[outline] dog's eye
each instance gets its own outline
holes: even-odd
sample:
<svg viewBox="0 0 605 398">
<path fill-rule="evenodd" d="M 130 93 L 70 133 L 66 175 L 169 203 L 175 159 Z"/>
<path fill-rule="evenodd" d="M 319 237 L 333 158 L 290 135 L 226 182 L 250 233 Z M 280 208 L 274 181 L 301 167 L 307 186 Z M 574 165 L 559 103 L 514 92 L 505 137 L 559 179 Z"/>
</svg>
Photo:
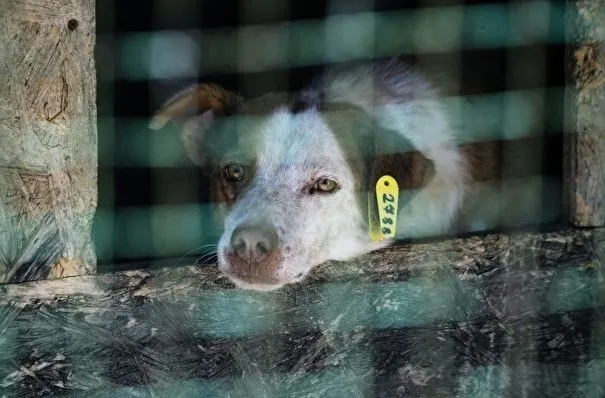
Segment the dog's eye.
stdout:
<svg viewBox="0 0 605 398">
<path fill-rule="evenodd" d="M 323 177 L 318 180 L 317 181 L 313 189 L 324 193 L 328 193 L 335 192 L 339 187 L 337 182 L 329 178 Z"/>
<path fill-rule="evenodd" d="M 245 175 L 245 170 L 243 166 L 238 164 L 233 164 L 226 166 L 223 171 L 225 176 L 227 180 L 232 181 L 240 181 L 244 179 Z"/>
</svg>

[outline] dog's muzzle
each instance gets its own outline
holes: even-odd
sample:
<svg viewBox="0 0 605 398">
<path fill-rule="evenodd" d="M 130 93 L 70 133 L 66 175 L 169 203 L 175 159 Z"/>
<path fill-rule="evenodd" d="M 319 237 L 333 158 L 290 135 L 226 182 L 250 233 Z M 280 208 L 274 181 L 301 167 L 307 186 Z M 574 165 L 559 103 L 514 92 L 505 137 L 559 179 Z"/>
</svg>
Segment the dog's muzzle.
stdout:
<svg viewBox="0 0 605 398">
<path fill-rule="evenodd" d="M 280 244 L 278 234 L 272 226 L 263 224 L 246 224 L 239 226 L 233 231 L 228 248 L 226 252 L 226 259 L 230 269 L 226 271 L 237 278 L 250 283 L 277 283 L 278 279 L 276 274 L 282 259 L 282 254 L 279 248 Z"/>
</svg>

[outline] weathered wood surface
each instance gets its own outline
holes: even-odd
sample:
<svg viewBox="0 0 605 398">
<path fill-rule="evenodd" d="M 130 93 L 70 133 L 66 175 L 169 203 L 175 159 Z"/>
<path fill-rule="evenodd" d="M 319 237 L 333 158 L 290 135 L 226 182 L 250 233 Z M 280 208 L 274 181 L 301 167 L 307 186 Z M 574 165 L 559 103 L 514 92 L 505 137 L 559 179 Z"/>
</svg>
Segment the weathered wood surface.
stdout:
<svg viewBox="0 0 605 398">
<path fill-rule="evenodd" d="M 605 2 L 601 0 L 571 0 L 567 2 L 568 8 L 568 40 L 571 44 L 568 75 L 570 80 L 568 85 L 567 118 L 568 133 L 566 139 L 565 178 L 569 221 L 575 226 L 605 226 Z"/>
<path fill-rule="evenodd" d="M 212 396 L 252 397 L 379 396 L 603 396 L 605 371 L 605 281 L 604 277 L 605 231 L 564 230 L 547 233 L 533 232 L 498 234 L 392 247 L 351 263 L 331 263 L 313 272 L 309 281 L 268 294 L 236 289 L 212 267 L 191 266 L 122 272 L 0 286 L 0 395 L 29 397 L 54 394 L 97 397 Z"/>
<path fill-rule="evenodd" d="M 90 233 L 97 197 L 96 79 L 94 61 L 95 25 L 95 0 L 1 0 L 0 5 L 0 283 L 94 273 L 96 261 Z"/>
</svg>

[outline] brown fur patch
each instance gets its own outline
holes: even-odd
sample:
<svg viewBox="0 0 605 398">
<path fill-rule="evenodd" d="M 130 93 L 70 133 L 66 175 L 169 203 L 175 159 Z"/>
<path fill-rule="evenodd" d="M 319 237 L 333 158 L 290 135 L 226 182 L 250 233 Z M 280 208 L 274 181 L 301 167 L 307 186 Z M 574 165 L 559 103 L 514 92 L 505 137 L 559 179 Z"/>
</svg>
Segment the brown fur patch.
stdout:
<svg viewBox="0 0 605 398">
<path fill-rule="evenodd" d="M 235 111 L 238 103 L 241 100 L 239 96 L 217 85 L 211 84 L 200 84 L 180 92 L 165 103 L 155 115 L 150 124 L 151 129 L 158 129 L 162 127 L 170 120 L 200 114 L 205 111 L 212 111 L 217 115 L 222 115 L 229 114 Z"/>
<path fill-rule="evenodd" d="M 471 180 L 475 182 L 486 182 L 502 180 L 509 178 L 528 177 L 544 173 L 541 161 L 535 161 L 535 157 L 532 157 L 532 152 L 538 148 L 542 148 L 544 138 L 540 136 L 534 136 L 515 140 L 480 142 L 461 146 L 461 150 L 469 166 Z M 559 137 L 554 137 L 553 140 L 561 138 Z"/>
<path fill-rule="evenodd" d="M 408 152 L 383 155 L 378 155 L 375 161 L 374 166 L 373 178 L 370 179 L 374 184 L 382 175 L 391 175 L 397 180 L 400 190 L 413 190 L 422 188 L 434 174 L 434 170 L 433 163 L 419 152 Z"/>
<path fill-rule="evenodd" d="M 466 161 L 469 166 L 470 176 L 471 181 L 480 182 L 485 182 L 500 179 L 501 175 L 502 143 L 498 141 L 491 141 L 493 142 L 477 143 L 464 145 L 460 148 Z"/>
</svg>

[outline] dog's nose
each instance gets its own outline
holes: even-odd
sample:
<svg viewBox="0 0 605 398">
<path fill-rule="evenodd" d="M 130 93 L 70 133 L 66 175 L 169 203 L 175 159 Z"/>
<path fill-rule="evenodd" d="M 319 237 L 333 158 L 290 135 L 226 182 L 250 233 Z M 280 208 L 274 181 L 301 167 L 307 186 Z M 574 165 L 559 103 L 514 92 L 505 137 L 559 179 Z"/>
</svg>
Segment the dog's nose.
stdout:
<svg viewBox="0 0 605 398">
<path fill-rule="evenodd" d="M 274 228 L 266 225 L 243 225 L 236 228 L 233 233 L 231 238 L 230 245 L 233 252 L 242 259 L 251 264 L 260 263 L 275 249 L 278 243 L 278 237 Z"/>
</svg>

